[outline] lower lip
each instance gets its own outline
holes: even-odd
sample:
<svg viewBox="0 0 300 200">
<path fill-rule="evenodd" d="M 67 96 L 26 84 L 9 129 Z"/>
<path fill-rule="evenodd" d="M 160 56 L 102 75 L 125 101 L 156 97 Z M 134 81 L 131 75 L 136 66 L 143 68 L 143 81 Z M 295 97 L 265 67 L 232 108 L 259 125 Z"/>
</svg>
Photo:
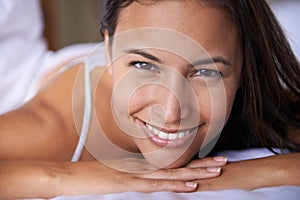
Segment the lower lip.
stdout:
<svg viewBox="0 0 300 200">
<path fill-rule="evenodd" d="M 179 139 L 173 140 L 169 140 L 160 138 L 151 131 L 146 127 L 145 122 L 142 121 L 138 119 L 136 119 L 136 123 L 143 128 L 143 130 L 148 138 L 155 144 L 158 146 L 162 147 L 166 147 L 175 148 L 180 147 L 187 143 L 190 139 L 196 133 L 198 129 L 196 128 L 191 132 L 193 133 L 188 134 L 183 137 Z"/>
</svg>

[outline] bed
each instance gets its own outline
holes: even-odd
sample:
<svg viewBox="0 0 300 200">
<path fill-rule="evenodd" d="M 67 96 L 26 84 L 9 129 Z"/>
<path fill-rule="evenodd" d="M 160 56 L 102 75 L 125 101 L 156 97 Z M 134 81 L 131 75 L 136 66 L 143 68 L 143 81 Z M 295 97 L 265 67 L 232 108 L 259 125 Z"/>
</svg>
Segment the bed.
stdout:
<svg viewBox="0 0 300 200">
<path fill-rule="evenodd" d="M 130 199 L 139 200 L 137 199 L 157 200 L 161 199 L 168 200 L 198 200 L 202 199 L 209 200 L 230 200 L 234 199 L 239 200 L 239 199 L 246 200 L 281 200 L 285 199 L 290 200 L 299 200 L 300 196 L 299 188 L 295 187 L 288 186 L 284 186 L 285 187 L 263 188 L 251 191 L 239 190 L 226 190 L 210 192 L 210 191 L 205 192 L 185 193 L 187 194 L 182 193 L 160 192 L 146 194 L 135 192 L 130 192 L 113 194 L 99 195 L 92 195 L 69 197 L 58 197 L 54 199 L 57 200 L 100 200 L 98 199 L 105 200 L 111 200 Z"/>
<path fill-rule="evenodd" d="M 139 199 L 156 200 L 160 199 L 169 200 L 196 200 L 200 199 L 211 200 L 230 200 L 234 199 L 239 200 L 239 199 L 244 200 L 300 200 L 300 187 L 292 186 L 281 186 L 279 187 L 260 188 L 258 189 L 249 191 L 245 190 L 236 189 L 232 189 L 216 191 L 209 191 L 189 193 L 158 192 L 150 193 L 130 192 L 110 194 L 96 195 L 65 196 L 56 197 L 52 200 L 92 200 L 96 199 L 107 200 L 134 199 Z M 274 155 L 268 149 L 262 148 L 251 148 L 253 149 L 241 150 L 237 150 L 225 151 L 217 153 L 219 155 L 224 155 L 228 156 L 228 160 L 233 162 L 234 161 L 244 160 L 253 158 L 257 158 Z"/>
</svg>

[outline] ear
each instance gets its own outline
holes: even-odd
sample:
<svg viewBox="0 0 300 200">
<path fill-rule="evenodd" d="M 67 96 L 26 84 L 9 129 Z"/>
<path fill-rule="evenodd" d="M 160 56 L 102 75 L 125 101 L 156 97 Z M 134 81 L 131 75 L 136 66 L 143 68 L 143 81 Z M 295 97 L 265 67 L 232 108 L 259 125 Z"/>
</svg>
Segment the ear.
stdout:
<svg viewBox="0 0 300 200">
<path fill-rule="evenodd" d="M 112 67 L 111 62 L 112 64 L 111 53 L 111 49 L 109 37 L 109 33 L 107 29 L 105 29 L 104 32 L 104 40 L 105 46 L 106 58 L 106 62 L 108 67 L 108 71 L 111 75 L 112 73 Z"/>
</svg>

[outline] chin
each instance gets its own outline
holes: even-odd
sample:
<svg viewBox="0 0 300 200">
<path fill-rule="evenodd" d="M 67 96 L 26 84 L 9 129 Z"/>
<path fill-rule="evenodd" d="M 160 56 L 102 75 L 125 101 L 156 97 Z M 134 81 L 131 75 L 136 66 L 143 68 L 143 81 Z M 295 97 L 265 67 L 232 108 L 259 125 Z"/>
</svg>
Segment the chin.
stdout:
<svg viewBox="0 0 300 200">
<path fill-rule="evenodd" d="M 188 160 L 184 162 L 180 161 L 176 161 L 173 163 L 161 169 L 174 169 L 183 167 L 188 164 L 190 160 Z"/>
<path fill-rule="evenodd" d="M 191 160 L 193 156 L 188 156 L 187 153 L 182 154 L 184 155 L 179 155 L 173 152 L 171 153 L 165 153 L 159 152 L 161 153 L 149 153 L 143 154 L 144 158 L 146 159 L 149 164 L 157 169 L 166 169 L 179 168 L 185 166 Z"/>
</svg>

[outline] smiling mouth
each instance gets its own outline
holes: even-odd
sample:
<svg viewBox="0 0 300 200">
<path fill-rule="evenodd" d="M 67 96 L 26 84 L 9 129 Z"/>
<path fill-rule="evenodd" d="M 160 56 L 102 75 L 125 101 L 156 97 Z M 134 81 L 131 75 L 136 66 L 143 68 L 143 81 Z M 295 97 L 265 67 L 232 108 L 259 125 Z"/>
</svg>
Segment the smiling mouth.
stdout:
<svg viewBox="0 0 300 200">
<path fill-rule="evenodd" d="M 182 131 L 175 133 L 167 133 L 163 131 L 159 130 L 155 128 L 149 124 L 146 123 L 146 128 L 150 131 L 155 135 L 161 139 L 168 140 L 173 141 L 171 140 L 176 140 L 180 139 L 189 134 L 191 134 L 193 129 L 190 129 L 186 131 Z"/>
<path fill-rule="evenodd" d="M 166 147 L 164 146 L 175 148 L 175 147 L 179 147 L 187 143 L 191 137 L 197 133 L 198 127 L 199 126 L 190 129 L 184 130 L 170 131 L 166 132 L 158 129 L 152 125 L 149 124 L 139 119 L 136 119 L 136 124 L 137 122 L 139 126 L 141 126 L 144 132 L 149 139 L 155 144 L 161 147 Z"/>
</svg>

